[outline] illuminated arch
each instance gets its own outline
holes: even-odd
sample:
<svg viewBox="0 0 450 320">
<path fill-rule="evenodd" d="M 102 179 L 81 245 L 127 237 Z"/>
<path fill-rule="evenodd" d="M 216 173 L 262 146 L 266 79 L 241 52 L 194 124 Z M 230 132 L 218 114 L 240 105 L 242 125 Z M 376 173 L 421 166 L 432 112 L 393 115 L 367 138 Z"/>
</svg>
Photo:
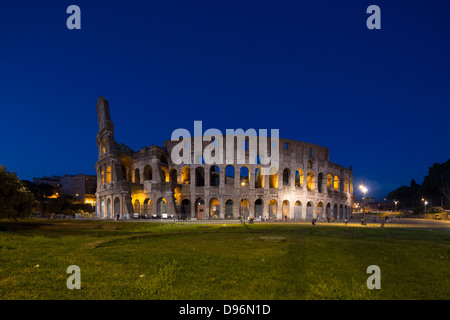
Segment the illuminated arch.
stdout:
<svg viewBox="0 0 450 320">
<path fill-rule="evenodd" d="M 333 186 L 335 191 L 338 191 L 339 189 L 339 178 L 340 177 L 336 176 L 334 178 Z"/>
<path fill-rule="evenodd" d="M 309 171 L 307 175 L 307 190 L 310 191 L 314 191 L 315 179 L 315 175 L 313 171 Z"/>
<path fill-rule="evenodd" d="M 181 173 L 181 184 L 190 184 L 190 167 L 188 166 L 186 166 L 182 168 Z"/>
<path fill-rule="evenodd" d="M 328 174 L 327 177 L 327 189 L 330 190 L 332 189 L 333 185 L 333 178 L 331 174 Z"/>
<path fill-rule="evenodd" d="M 255 169 L 255 188 L 264 188 L 264 175 L 262 175 L 262 171 L 260 167 L 259 167 Z"/>
<path fill-rule="evenodd" d="M 278 205 L 276 200 L 272 199 L 269 203 L 269 219 L 276 219 L 277 217 L 277 205 Z"/>
<path fill-rule="evenodd" d="M 297 169 L 295 173 L 295 187 L 302 187 L 304 182 L 304 175 L 303 170 L 299 169 Z"/>
<path fill-rule="evenodd" d="M 213 218 L 219 218 L 220 214 L 220 204 L 218 199 L 216 198 L 211 198 L 210 201 L 210 217 Z"/>
</svg>

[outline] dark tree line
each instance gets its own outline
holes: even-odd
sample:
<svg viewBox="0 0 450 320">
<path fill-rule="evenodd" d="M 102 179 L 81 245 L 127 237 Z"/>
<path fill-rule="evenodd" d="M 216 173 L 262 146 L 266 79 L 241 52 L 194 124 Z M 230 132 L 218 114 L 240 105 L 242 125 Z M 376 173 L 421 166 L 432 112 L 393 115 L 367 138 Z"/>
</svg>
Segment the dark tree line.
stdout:
<svg viewBox="0 0 450 320">
<path fill-rule="evenodd" d="M 428 170 L 428 175 L 424 177 L 424 181 L 421 185 L 412 180 L 409 186 L 402 186 L 393 191 L 388 194 L 387 198 L 391 200 L 397 200 L 401 203 L 403 208 L 408 209 L 413 209 L 424 206 L 424 201 L 427 201 L 429 207 L 439 206 L 448 209 L 450 208 L 450 159 L 443 163 L 434 163 Z"/>
<path fill-rule="evenodd" d="M 35 198 L 22 181 L 17 177 L 16 173 L 9 173 L 4 166 L 0 166 L 0 218 L 6 218 L 16 220 L 19 218 L 28 217 L 32 211 L 35 204 Z"/>
</svg>

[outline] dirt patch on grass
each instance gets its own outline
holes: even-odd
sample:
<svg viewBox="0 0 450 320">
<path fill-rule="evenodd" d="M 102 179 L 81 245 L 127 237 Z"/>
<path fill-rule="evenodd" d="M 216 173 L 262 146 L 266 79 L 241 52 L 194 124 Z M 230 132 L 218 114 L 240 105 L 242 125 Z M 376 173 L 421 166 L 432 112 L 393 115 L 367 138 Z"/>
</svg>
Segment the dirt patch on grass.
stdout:
<svg viewBox="0 0 450 320">
<path fill-rule="evenodd" d="M 262 236 L 258 238 L 264 241 L 271 242 L 283 242 L 287 240 L 287 238 L 286 237 L 278 236 Z"/>
</svg>

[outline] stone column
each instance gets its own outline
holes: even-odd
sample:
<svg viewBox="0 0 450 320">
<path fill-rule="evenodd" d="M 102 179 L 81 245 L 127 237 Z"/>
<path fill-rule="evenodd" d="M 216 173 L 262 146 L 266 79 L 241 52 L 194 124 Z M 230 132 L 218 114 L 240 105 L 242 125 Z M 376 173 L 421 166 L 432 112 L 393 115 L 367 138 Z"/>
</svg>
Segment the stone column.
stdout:
<svg viewBox="0 0 450 320">
<path fill-rule="evenodd" d="M 225 204 L 224 200 L 225 201 L 223 196 L 222 196 L 218 198 L 219 202 L 219 218 L 224 219 L 225 215 Z"/>
<path fill-rule="evenodd" d="M 191 209 L 191 217 L 189 218 L 196 218 L 196 203 L 195 194 L 191 193 L 191 203 L 190 201 Z M 192 192 L 192 189 L 191 190 Z"/>
<path fill-rule="evenodd" d="M 210 167 L 203 166 L 204 170 L 205 178 L 204 176 L 205 183 L 205 187 L 209 187 L 210 185 Z"/>
<path fill-rule="evenodd" d="M 225 181 L 226 177 L 225 166 L 221 166 L 220 168 L 219 166 L 220 174 L 220 182 L 219 186 L 222 188 L 225 187 Z"/>
<path fill-rule="evenodd" d="M 250 190 L 255 189 L 255 168 L 252 167 L 254 166 L 249 166 L 249 188 Z"/>
</svg>

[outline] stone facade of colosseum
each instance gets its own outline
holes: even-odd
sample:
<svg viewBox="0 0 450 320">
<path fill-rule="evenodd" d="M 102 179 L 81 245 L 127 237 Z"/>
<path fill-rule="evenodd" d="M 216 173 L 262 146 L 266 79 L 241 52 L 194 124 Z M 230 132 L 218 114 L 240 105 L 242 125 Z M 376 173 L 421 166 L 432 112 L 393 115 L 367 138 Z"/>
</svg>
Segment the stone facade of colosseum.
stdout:
<svg viewBox="0 0 450 320">
<path fill-rule="evenodd" d="M 202 160 L 194 161 L 190 164 L 175 164 L 171 156 L 171 151 L 179 142 L 168 140 L 161 146 L 152 145 L 135 151 L 122 144 L 117 143 L 114 138 L 114 126 L 111 120 L 108 102 L 100 96 L 97 105 L 99 131 L 97 136 L 98 154 L 99 158 L 96 167 L 98 180 L 97 187 L 97 216 L 101 218 L 114 218 L 117 214 L 122 218 L 139 216 L 143 218 L 172 216 L 177 219 L 235 219 L 239 217 L 264 217 L 271 220 L 290 219 L 300 220 L 331 217 L 342 219 L 350 215 L 353 202 L 353 177 L 352 170 L 330 162 L 328 148 L 308 143 L 279 138 L 277 148 L 279 152 L 279 163 L 277 172 L 270 174 L 262 174 L 261 165 L 257 156 L 255 161 L 239 164 L 235 155 L 232 163 L 207 164 Z M 247 160 L 255 155 L 243 146 Z M 203 141 L 201 151 L 213 142 Z M 226 149 L 226 136 L 222 148 Z M 199 155 L 192 152 L 191 159 Z M 234 147 L 237 155 L 238 142 Z"/>
</svg>

